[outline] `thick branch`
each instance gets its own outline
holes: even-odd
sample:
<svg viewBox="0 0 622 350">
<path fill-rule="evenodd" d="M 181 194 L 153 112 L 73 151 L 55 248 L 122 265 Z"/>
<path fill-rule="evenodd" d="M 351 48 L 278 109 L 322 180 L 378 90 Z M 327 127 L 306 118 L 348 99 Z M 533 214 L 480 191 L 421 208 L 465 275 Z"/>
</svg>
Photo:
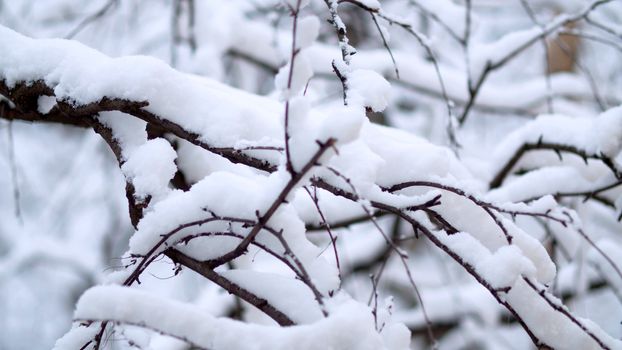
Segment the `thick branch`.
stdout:
<svg viewBox="0 0 622 350">
<path fill-rule="evenodd" d="M 56 121 L 71 125 L 90 126 L 87 121 L 80 121 L 80 119 L 91 117 L 103 111 L 119 111 L 131 115 L 163 129 L 191 143 L 223 157 L 234 163 L 242 163 L 261 170 L 271 172 L 276 170 L 276 166 L 266 161 L 251 156 L 240 150 L 229 147 L 215 147 L 201 140 L 201 136 L 194 132 L 187 130 L 182 126 L 146 110 L 149 103 L 145 101 L 133 101 L 103 97 L 99 101 L 79 106 L 63 101 L 57 101 L 57 105 L 47 114 L 38 113 L 38 97 L 43 96 L 53 96 L 53 89 L 40 80 L 27 84 L 23 82 L 10 89 L 4 80 L 0 80 L 0 94 L 8 97 L 15 105 L 15 110 L 8 110 L 7 119 L 19 119 L 33 121 Z"/>
</svg>

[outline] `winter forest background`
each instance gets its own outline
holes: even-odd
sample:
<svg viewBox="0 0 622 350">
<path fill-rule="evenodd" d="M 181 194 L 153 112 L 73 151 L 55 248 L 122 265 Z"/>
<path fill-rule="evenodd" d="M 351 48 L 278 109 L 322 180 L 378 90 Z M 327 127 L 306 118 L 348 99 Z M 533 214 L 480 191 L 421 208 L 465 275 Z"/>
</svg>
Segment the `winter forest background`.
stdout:
<svg viewBox="0 0 622 350">
<path fill-rule="evenodd" d="M 224 0 L 0 0 L 0 349 L 517 349 L 622 349 L 622 106 L 622 2 L 613 0 Z"/>
</svg>

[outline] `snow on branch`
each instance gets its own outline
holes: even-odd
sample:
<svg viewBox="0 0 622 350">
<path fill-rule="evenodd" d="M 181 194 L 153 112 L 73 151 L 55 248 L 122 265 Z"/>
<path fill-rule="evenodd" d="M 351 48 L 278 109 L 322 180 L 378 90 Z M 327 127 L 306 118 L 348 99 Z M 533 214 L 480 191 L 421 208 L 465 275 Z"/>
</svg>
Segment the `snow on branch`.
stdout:
<svg viewBox="0 0 622 350">
<path fill-rule="evenodd" d="M 219 319 L 198 310 L 193 306 L 153 295 L 139 290 L 116 286 L 100 286 L 89 290 L 83 295 L 77 305 L 75 320 L 78 324 L 107 321 L 146 328 L 184 341 L 195 347 L 207 349 L 246 349 L 251 342 L 258 349 L 309 349 L 330 348 L 389 349 L 383 345 L 382 337 L 373 329 L 372 317 L 365 308 L 354 303 L 347 303 L 335 309 L 331 317 L 325 319 L 312 326 L 305 325 L 283 328 L 247 324 L 223 318 Z M 80 345 L 80 340 L 68 336 L 57 343 L 56 350 L 70 349 Z M 403 328 L 394 328 L 393 332 L 402 335 L 401 346 L 405 340 L 404 336 L 407 331 Z M 393 349 L 401 349 L 400 344 L 396 343 Z M 347 329 L 349 332 L 340 332 L 339 329 Z"/>
<path fill-rule="evenodd" d="M 273 54 L 266 26 L 248 19 L 238 30 L 256 36 L 256 46 L 236 38 L 219 49 L 238 52 L 274 72 L 274 95 L 267 97 L 237 89 L 211 79 L 177 71 L 158 59 L 141 56 L 111 57 L 71 40 L 31 39 L 0 25 L 0 119 L 73 125 L 94 130 L 111 149 L 123 178 L 131 222 L 134 228 L 119 269 L 107 275 L 106 285 L 89 288 L 77 303 L 72 330 L 57 342 L 56 349 L 99 349 L 106 345 L 108 330 L 141 328 L 148 334 L 160 334 L 199 349 L 245 349 L 251 344 L 259 349 L 375 349 L 404 350 L 410 347 L 411 332 L 392 315 L 394 303 L 387 299 L 385 311 L 378 299 L 381 278 L 395 278 L 396 267 L 407 276 L 406 303 L 422 314 L 431 347 L 441 346 L 434 333 L 435 312 L 428 313 L 428 297 L 412 264 L 428 244 L 458 266 L 496 302 L 495 318 L 510 314 L 537 348 L 549 349 L 621 349 L 622 342 L 592 322 L 567 309 L 553 288 L 559 278 L 556 248 L 536 235 L 543 226 L 552 243 L 571 252 L 566 259 L 573 262 L 575 251 L 560 243 L 560 232 L 573 232 L 587 244 L 588 259 L 610 290 L 620 293 L 619 245 L 585 229 L 576 211 L 560 205 L 564 197 L 585 195 L 621 207 L 614 194 L 621 181 L 622 115 L 620 107 L 612 108 L 593 118 L 575 118 L 563 115 L 544 115 L 517 129 L 496 148 L 487 167 L 411 133 L 369 122 L 368 113 L 390 111 L 393 101 L 390 81 L 442 98 L 444 112 L 449 116 L 451 137 L 458 131 L 453 114 L 453 100 L 464 106 L 458 121 L 463 124 L 473 107 L 531 108 L 543 94 L 524 92 L 512 103 L 504 103 L 522 89 L 507 88 L 508 94 L 484 83 L 488 76 L 534 44 L 571 23 L 585 19 L 606 0 L 596 1 L 573 16 L 561 16 L 544 27 L 512 32 L 486 47 L 473 44 L 474 8 L 469 0 L 465 8 L 446 2 L 420 1 L 413 6 L 444 28 L 466 51 L 466 76 L 436 53 L 436 44 L 410 22 L 388 13 L 374 0 L 325 0 L 321 11 L 335 31 L 341 59 L 331 61 L 336 49 L 319 41 L 323 34 L 316 7 L 305 0 L 279 2 L 291 20 L 291 31 L 275 30 L 271 35 L 289 38 L 283 61 Z M 267 325 L 215 316 L 193 305 L 149 292 L 150 278 L 162 259 L 171 264 L 175 277 L 190 270 L 230 294 L 237 303 L 267 319 Z M 382 50 L 356 51 L 343 18 L 347 8 L 370 14 L 390 55 Z M 329 75 L 332 69 L 343 86 L 343 103 L 317 103 L 311 77 Z M 349 259 L 340 256 L 350 230 L 357 225 L 365 226 L 378 250 Z M 378 20 L 400 27 L 418 43 L 430 62 L 400 46 L 392 49 Z M 359 271 L 373 272 L 369 304 L 347 290 Z M 190 1 L 193 55 L 200 55 L 202 43 L 194 12 L 204 5 Z M 580 94 L 585 86 L 565 86 L 574 76 L 560 75 L 551 78 L 564 92 Z M 530 157 L 540 151 L 560 157 Z M 461 23 L 440 17 L 445 10 Z M 60 260 L 74 264 L 74 259 L 60 254 Z M 328 238 L 310 232 L 325 229 Z M 400 222 L 410 225 L 406 238 Z M 12 264 L 2 264 L 3 270 L 11 272 Z M 324 254 L 330 244 L 334 258 Z M 426 237 L 410 246 L 409 239 Z M 385 220 L 394 220 L 389 233 Z M 181 1 L 172 10 L 180 11 Z"/>
</svg>

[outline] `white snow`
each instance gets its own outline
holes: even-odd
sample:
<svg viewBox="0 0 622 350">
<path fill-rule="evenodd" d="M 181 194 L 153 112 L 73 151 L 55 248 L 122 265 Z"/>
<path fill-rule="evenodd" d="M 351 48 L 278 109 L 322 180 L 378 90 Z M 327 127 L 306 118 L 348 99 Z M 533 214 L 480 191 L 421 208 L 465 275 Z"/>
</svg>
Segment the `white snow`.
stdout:
<svg viewBox="0 0 622 350">
<path fill-rule="evenodd" d="M 58 100 L 69 99 L 78 106 L 99 101 L 103 96 L 133 101 L 150 101 L 144 109 L 200 135 L 200 139 L 214 146 L 222 146 L 234 144 L 241 139 L 256 140 L 266 137 L 278 138 L 281 134 L 275 119 L 274 105 L 254 95 L 231 88 L 215 81 L 194 77 L 175 71 L 163 62 L 150 57 L 138 56 L 111 58 L 75 42 L 53 39 L 35 41 L 4 27 L 0 27 L 0 48 L 12 47 L 0 57 L 0 64 L 3 68 L 1 77 L 11 86 L 18 82 L 42 79 L 53 88 Z M 305 85 L 311 70 L 302 57 L 294 71 L 302 72 L 294 77 L 295 86 L 299 88 Z M 39 51 L 45 51 L 46 55 L 38 55 Z"/>
<path fill-rule="evenodd" d="M 293 67 L 293 72 L 290 73 L 291 62 L 281 68 L 275 78 L 275 85 L 278 90 L 282 91 L 282 98 L 286 100 L 302 91 L 314 73 L 312 67 L 303 50 L 296 55 Z M 290 74 L 291 76 L 291 83 L 290 80 Z"/>
<path fill-rule="evenodd" d="M 616 292 L 618 294 L 622 293 L 622 277 L 619 272 L 622 271 L 622 251 L 616 241 L 606 238 L 597 241 L 596 244 L 600 251 L 599 253 L 595 248 L 591 247 L 588 254 L 588 259 L 598 266 L 601 275 L 607 280 L 609 284 Z"/>
<path fill-rule="evenodd" d="M 195 53 L 181 40 L 178 69 L 210 76 L 214 80 L 176 71 L 158 59 L 145 56 L 110 57 L 70 40 L 30 39 L 0 25 L 0 78 L 10 85 L 41 80 L 54 90 L 55 97 L 39 96 L 35 109 L 45 115 L 61 100 L 82 107 L 105 98 L 149 103 L 141 109 L 163 123 L 173 123 L 203 143 L 263 159 L 278 169 L 271 173 L 234 163 L 174 135 L 148 140 L 145 121 L 123 112 L 107 111 L 91 116 L 111 130 L 121 149 L 121 169 L 140 199 L 153 198 L 130 241 L 126 255 L 144 263 L 172 246 L 196 260 L 214 259 L 232 251 L 251 230 L 292 178 L 286 167 L 284 135 L 285 103 L 287 108 L 290 159 L 295 171 L 300 170 L 329 138 L 337 140 L 292 189 L 244 255 L 216 272 L 267 300 L 300 325 L 283 328 L 264 324 L 262 312 L 244 305 L 243 322 L 214 317 L 230 311 L 235 298 L 183 269 L 170 294 L 150 273 L 170 268 L 167 260 L 155 262 L 142 276 L 140 289 L 103 285 L 87 290 L 76 307 L 74 329 L 56 343 L 57 350 L 79 348 L 96 334 L 99 325 L 79 326 L 80 319 L 110 320 L 131 325 L 126 336 L 146 348 L 184 348 L 186 342 L 211 349 L 409 349 L 411 333 L 403 323 L 420 330 L 426 323 L 421 305 L 412 307 L 415 297 L 393 258 L 387 260 L 376 321 L 368 301 L 368 275 L 340 278 L 327 232 L 306 233 L 305 225 L 320 224 L 320 215 L 303 187 L 315 176 L 360 198 L 353 202 L 317 188 L 319 205 L 330 224 L 377 213 L 371 203 L 380 203 L 405 212 L 430 229 L 441 245 L 466 265 L 546 343 L 557 349 L 599 348 L 588 335 L 542 298 L 561 305 L 549 292 L 534 291 L 524 282 L 526 277 L 542 290 L 559 282 L 561 291 L 587 292 L 587 282 L 600 281 L 596 269 L 619 294 L 622 285 L 610 263 L 571 231 L 588 221 L 598 246 L 620 266 L 620 242 L 609 235 L 620 230 L 610 208 L 574 199 L 553 199 L 555 192 L 589 191 L 616 180 L 603 163 L 593 159 L 585 164 L 575 155 L 558 161 L 552 151 L 532 151 L 513 168 L 529 171 L 522 175 L 510 175 L 500 188 L 488 192 L 486 183 L 524 143 L 546 142 L 572 146 L 593 155 L 609 156 L 619 168 L 622 162 L 622 107 L 612 108 L 595 117 L 590 115 L 593 96 L 586 78 L 574 73 L 554 73 L 549 79 L 557 113 L 525 122 L 512 114 L 539 112 L 549 90 L 543 76 L 530 71 L 496 76 L 481 87 L 469 124 L 458 130 L 483 144 L 452 152 L 442 144 L 438 97 L 441 90 L 434 66 L 422 56 L 422 49 L 408 47 L 399 28 L 381 28 L 388 38 L 390 32 L 401 80 L 395 80 L 393 63 L 381 44 L 363 40 L 358 53 L 335 64 L 346 77 L 348 105 L 343 106 L 341 87 L 332 70 L 331 59 L 341 56 L 322 1 L 303 11 L 298 23 L 293 63 L 291 23 L 263 10 L 278 5 L 307 7 L 308 0 L 234 0 L 220 3 L 196 2 L 198 18 L 195 31 L 198 46 Z M 508 313 L 486 290 L 445 255 L 436 256 L 429 240 L 412 241 L 413 229 L 404 223 L 396 233 L 413 269 L 432 321 L 460 324 L 442 339 L 480 341 L 490 335 L 481 345 L 496 349 L 511 328 L 510 342 L 522 345 L 527 336 L 500 322 Z M 96 212 L 75 225 L 62 219 L 26 222 L 28 238 L 3 232 L 23 232 L 2 217 L 0 231 L 0 276 L 22 281 L 17 272 L 36 258 L 79 266 L 76 270 L 94 273 L 74 247 L 30 238 L 31 232 L 47 226 L 57 228 L 59 239 L 72 230 L 82 232 Z M 479 43 L 484 32 L 498 28 L 479 25 L 479 4 L 473 10 L 470 61 L 475 78 L 486 64 L 497 64 L 541 34 L 540 27 L 511 32 L 492 43 Z M 375 226 L 368 222 L 335 231 L 343 272 L 373 258 L 387 246 Z M 36 153 L 18 142 L 15 185 L 0 177 L 2 188 L 25 188 L 27 206 L 51 206 L 45 214 L 75 211 L 76 205 L 56 204 L 56 189 L 45 204 L 31 198 L 34 189 L 47 194 L 51 185 L 38 185 L 26 170 L 24 153 Z M 564 228 L 559 223 L 522 216 L 515 222 L 508 213 L 489 212 L 467 197 L 430 186 L 415 186 L 393 193 L 385 189 L 407 181 L 428 181 L 462 190 L 503 210 L 573 218 L 575 227 Z M 439 54 L 439 65 L 450 99 L 462 106 L 469 98 L 464 56 Z M 419 0 L 417 4 L 438 16 L 459 37 L 464 33 L 465 7 L 448 0 Z M 157 47 L 159 57 L 167 57 L 170 47 L 161 43 L 161 32 L 169 32 L 169 19 L 160 18 L 141 45 Z M 431 208 L 459 231 L 449 235 L 420 211 L 413 213 L 407 209 L 435 199 L 441 202 Z M 283 261 L 304 267 L 330 313 L 325 318 L 312 290 Z M 383 111 L 391 125 L 409 124 L 416 134 L 370 123 L 365 110 Z M 614 350 L 621 343 L 588 321 L 577 318 Z M 187 192 L 168 188 L 178 166 L 191 188 Z M 121 232 L 115 210 L 127 204 L 120 200 L 102 221 L 115 222 L 104 229 Z M 448 46 L 432 20 L 430 42 L 440 52 Z M 93 192 L 83 203 L 109 203 L 87 183 L 83 190 Z M 621 209 L 620 188 L 601 194 Z M 135 264 L 107 278 L 118 283 L 134 271 Z M 607 103 L 618 100 L 609 81 L 602 94 Z M 570 256 L 551 256 L 549 239 Z M 377 224 L 388 231 L 395 218 L 386 215 Z M 423 25 L 413 12 L 402 17 L 414 26 Z M 380 11 L 379 0 L 360 0 L 363 5 Z M 112 246 L 107 236 L 103 244 L 88 236 L 98 248 Z M 112 249 L 94 257 L 103 261 L 114 255 Z M 390 2 L 382 5 L 390 9 L 413 8 Z M 122 1 L 117 10 L 125 15 L 132 13 Z M 0 207 L 7 213 L 11 208 L 4 196 Z M 23 132 L 19 141 L 40 136 Z M 346 29 L 346 23 L 336 16 L 336 26 Z M 356 50 L 347 43 L 341 43 L 349 54 Z M 529 204 L 513 202 L 543 197 Z M 335 10 L 339 2 L 333 0 L 327 4 Z M 58 144 L 41 138 L 46 147 Z M 69 0 L 57 0 L 70 10 Z M 490 122 L 501 113 L 505 120 Z M 416 334 L 414 348 L 422 347 Z M 256 69 L 253 59 L 266 67 Z M 216 80 L 240 87 L 235 89 Z"/>
<path fill-rule="evenodd" d="M 37 109 L 39 113 L 46 114 L 56 105 L 56 101 L 53 97 L 44 95 L 39 97 L 38 100 L 37 105 L 38 103 L 38 109 Z"/>
<path fill-rule="evenodd" d="M 505 159 L 524 143 L 537 143 L 541 138 L 543 142 L 574 146 L 590 154 L 597 155 L 602 154 L 612 157 L 616 156 L 622 148 L 622 107 L 614 107 L 602 113 L 597 117 L 574 118 L 561 115 L 543 115 L 525 125 L 508 136 L 495 153 L 495 159 Z"/>
<path fill-rule="evenodd" d="M 525 281 L 520 278 L 507 295 L 506 300 L 511 303 L 524 321 L 533 326 L 530 328 L 539 339 L 556 349 L 570 350 L 575 349 L 601 349 L 601 346 L 585 332 L 560 312 L 551 312 L 552 308 L 538 293 L 530 288 Z M 577 317 L 582 323 L 588 326 L 589 330 L 597 335 L 610 349 L 618 349 L 622 348 L 620 342 L 610 337 L 588 320 Z M 556 304 L 560 304 L 556 298 L 549 294 L 546 296 L 551 299 Z"/>
<path fill-rule="evenodd" d="M 108 111 L 99 113 L 97 120 L 105 126 L 111 129 L 114 138 L 121 148 L 123 161 L 127 160 L 131 154 L 138 148 L 147 142 L 146 122 L 137 118 L 133 118 L 121 112 L 115 111 Z"/>
<path fill-rule="evenodd" d="M 523 256 L 522 250 L 515 246 L 505 246 L 500 248 L 490 256 L 485 258 L 481 258 L 477 263 L 476 268 L 479 273 L 495 288 L 512 287 L 516 281 L 520 276 L 531 277 L 535 275 L 536 269 L 529 259 Z"/>
<path fill-rule="evenodd" d="M 296 36 L 296 48 L 299 49 L 306 48 L 312 45 L 316 39 L 319 33 L 320 25 L 319 19 L 315 16 L 307 16 L 298 20 L 298 24 Z"/>
<path fill-rule="evenodd" d="M 230 270 L 221 272 L 222 276 L 242 287 L 252 292 L 259 297 L 266 299 L 273 306 L 287 315 L 297 324 L 310 324 L 319 320 L 323 317 L 318 304 L 309 288 L 300 281 L 270 273 L 266 273 L 248 270 Z"/>
<path fill-rule="evenodd" d="M 348 102 L 362 105 L 366 107 L 370 107 L 374 112 L 381 112 L 386 108 L 391 86 L 382 76 L 372 70 L 362 69 L 357 69 L 348 73 L 347 82 L 348 90 Z"/>
<path fill-rule="evenodd" d="M 78 320 L 112 320 L 117 322 L 138 325 L 186 340 L 191 344 L 211 349 L 247 349 L 250 343 L 256 349 L 332 349 L 407 350 L 409 343 L 409 333 L 402 328 L 397 328 L 381 337 L 375 330 L 372 316 L 369 309 L 356 303 L 348 302 L 336 307 L 331 316 L 310 325 L 295 326 L 282 328 L 247 324 L 224 318 L 216 318 L 197 310 L 194 306 L 152 295 L 139 290 L 116 286 L 100 286 L 88 290 L 79 300 L 74 317 Z M 72 343 L 60 340 L 55 350 L 71 349 L 63 345 Z M 180 313 L 185 317 L 179 318 Z M 385 345 L 385 339 L 389 340 Z"/>
<path fill-rule="evenodd" d="M 160 197 L 166 194 L 166 190 L 169 182 L 173 177 L 177 169 L 174 162 L 177 155 L 169 143 L 161 137 L 148 141 L 131 152 L 126 162 L 122 165 L 121 169 L 128 179 L 130 179 L 135 188 L 136 194 L 139 198 L 144 198 L 149 195 L 156 197 Z"/>
</svg>

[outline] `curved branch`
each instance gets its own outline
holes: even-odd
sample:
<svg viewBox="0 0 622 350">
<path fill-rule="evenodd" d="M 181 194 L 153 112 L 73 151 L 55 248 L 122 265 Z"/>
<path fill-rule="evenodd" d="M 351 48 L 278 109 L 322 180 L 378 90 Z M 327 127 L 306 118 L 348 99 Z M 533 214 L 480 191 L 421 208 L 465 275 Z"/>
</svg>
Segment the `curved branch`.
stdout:
<svg viewBox="0 0 622 350">
<path fill-rule="evenodd" d="M 98 113 L 106 111 L 118 111 L 128 114 L 164 129 L 168 132 L 193 144 L 225 158 L 234 163 L 241 163 L 263 171 L 272 172 L 276 170 L 276 166 L 264 160 L 250 156 L 241 150 L 230 147 L 215 147 L 201 140 L 201 135 L 185 129 L 180 125 L 150 112 L 145 109 L 150 103 L 146 101 L 133 101 L 104 97 L 99 101 L 80 106 L 76 106 L 66 101 L 57 101 L 57 105 L 47 114 L 38 113 L 38 97 L 43 96 L 54 96 L 53 89 L 41 80 L 28 83 L 21 82 L 10 89 L 5 80 L 0 79 L 0 94 L 8 97 L 15 105 L 15 111 L 9 110 L 7 114 L 8 118 L 16 118 L 16 112 L 22 113 L 20 119 L 32 121 L 50 121 L 48 115 L 54 120 L 66 124 L 82 126 L 92 126 L 86 121 L 80 119 L 90 118 Z"/>
<path fill-rule="evenodd" d="M 594 159 L 599 160 L 612 171 L 616 178 L 622 178 L 622 173 L 615 165 L 612 159 L 603 154 L 590 154 L 574 146 L 556 143 L 539 141 L 535 143 L 524 143 L 495 175 L 489 184 L 489 188 L 493 189 L 501 186 L 504 180 L 523 156 L 526 153 L 533 150 L 551 150 L 557 153 L 561 160 L 561 152 L 574 154 L 582 158 L 587 163 L 587 159 Z"/>
<path fill-rule="evenodd" d="M 274 307 L 266 300 L 255 295 L 251 292 L 230 281 L 217 273 L 207 264 L 192 258 L 174 249 L 168 249 L 165 253 L 173 262 L 178 263 L 189 268 L 207 278 L 211 281 L 217 284 L 230 293 L 235 295 L 248 302 L 269 316 L 282 326 L 290 326 L 295 324 L 289 317 Z"/>
</svg>

